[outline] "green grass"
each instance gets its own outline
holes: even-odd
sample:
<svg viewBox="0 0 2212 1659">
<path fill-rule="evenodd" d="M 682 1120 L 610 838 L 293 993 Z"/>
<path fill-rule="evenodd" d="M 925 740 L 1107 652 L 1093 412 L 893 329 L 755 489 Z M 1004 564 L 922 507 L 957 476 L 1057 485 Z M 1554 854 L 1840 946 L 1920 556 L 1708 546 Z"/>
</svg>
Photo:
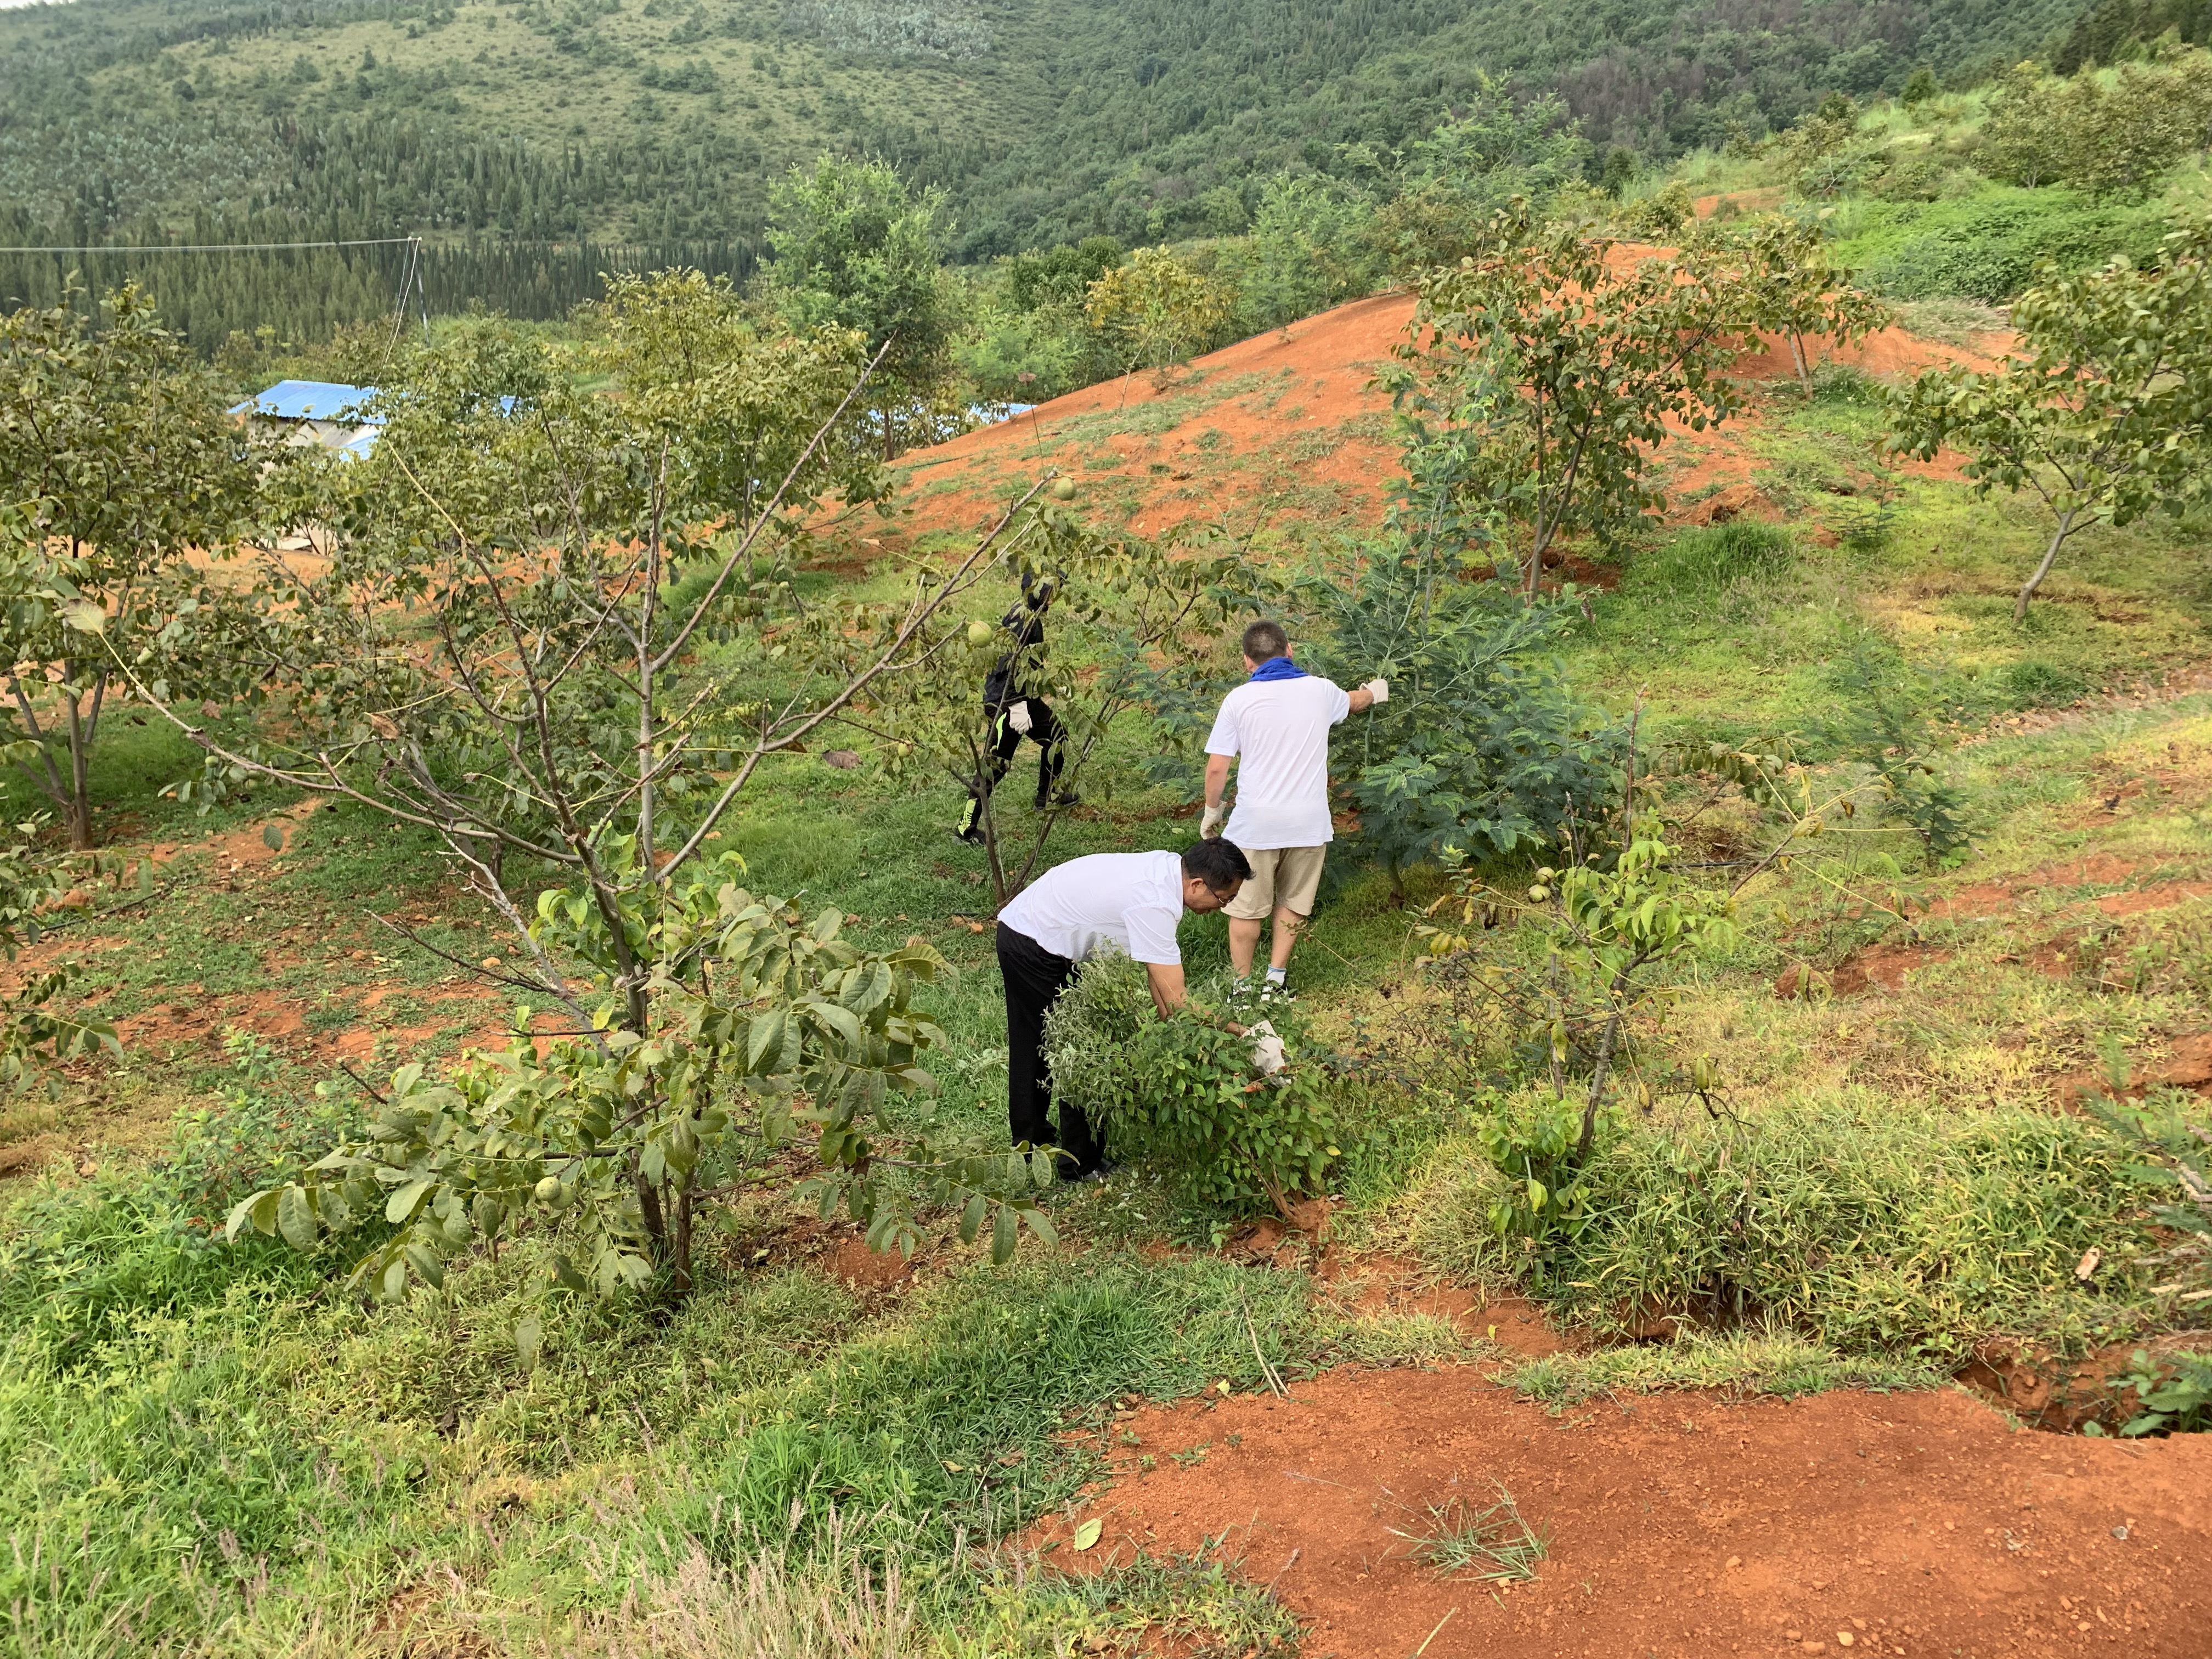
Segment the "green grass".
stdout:
<svg viewBox="0 0 2212 1659">
<path fill-rule="evenodd" d="M 1510 1492 L 1498 1484 L 1493 1502 L 1478 1508 L 1479 1500 L 1456 1495 L 1430 1505 L 1405 1528 L 1390 1529 L 1410 1546 L 1412 1555 L 1441 1577 L 1472 1579 L 1480 1583 L 1507 1584 L 1533 1581 L 1548 1553 L 1547 1539 L 1522 1516 Z"/>
<path fill-rule="evenodd" d="M 1492 1188 L 1471 1149 L 1440 1152 L 1432 1198 L 1415 1189 L 1416 1234 L 1431 1259 L 1457 1275 L 1519 1279 L 1564 1318 L 1603 1333 L 1630 1334 L 1654 1317 L 1724 1324 L 1771 1318 L 1847 1353 L 1961 1358 L 1979 1334 L 2031 1335 L 2080 1350 L 2140 1328 L 2155 1311 L 2148 1270 L 2130 1264 L 2150 1243 L 2140 1217 L 2152 1197 L 2124 1147 L 2094 1126 L 2038 1108 L 1996 1108 L 1960 1116 L 1935 1103 L 1857 1089 L 1794 1092 L 1784 1088 L 1756 1115 L 1735 1124 L 1679 1114 L 1625 1127 L 1583 1170 L 1593 1218 L 1532 1261 L 1492 1236 L 1482 1219 Z M 2112 1265 L 2093 1285 L 2075 1282 L 2071 1269 L 2094 1246 Z"/>
<path fill-rule="evenodd" d="M 2028 190 L 1978 180 L 1972 194 L 1929 203 L 1854 201 L 1844 210 L 1837 227 L 1836 257 L 1863 284 L 1886 296 L 1907 301 L 1948 297 L 2002 304 L 2031 283 L 2037 265 L 2050 259 L 2069 270 L 2097 264 L 2118 253 L 2139 258 L 2154 251 L 2166 227 L 2161 208 L 2100 204 L 2058 189 Z"/>
<path fill-rule="evenodd" d="M 1686 1329 L 1670 1340 L 1551 1355 L 1522 1363 L 1509 1374 L 1508 1383 L 1522 1395 L 1559 1409 L 1597 1397 L 1685 1389 L 1717 1389 L 1735 1396 L 1759 1395 L 1790 1397 L 1845 1388 L 1885 1390 L 1935 1388 L 1947 1380 L 1942 1368 L 1923 1362 L 1840 1354 L 1783 1326 L 1714 1333 Z"/>
<path fill-rule="evenodd" d="M 335 1297 L 345 1261 L 210 1243 L 229 1198 L 335 1135 L 357 1103 L 325 1039 L 380 1030 L 385 1064 L 453 1052 L 473 1016 L 456 969 L 383 934 L 366 912 L 404 915 L 466 960 L 513 948 L 416 836 L 337 806 L 298 818 L 283 855 L 233 871 L 216 848 L 297 802 L 251 793 L 202 820 L 156 795 L 191 760 L 165 730 L 125 719 L 96 754 L 102 822 L 125 846 L 179 845 L 154 903 L 113 902 L 74 926 L 100 1007 L 142 1034 L 118 1063 L 0 1115 L 0 1136 L 69 1159 L 0 1194 L 0 1597 L 28 1608 L 15 1643 L 28 1655 L 138 1649 L 226 1655 L 361 1645 L 404 1594 L 423 1630 L 517 1650 L 635 1651 L 644 1608 L 667 1613 L 670 1651 L 712 1650 L 702 1632 L 855 1621 L 884 1650 L 1053 1655 L 1149 1630 L 1233 1652 L 1289 1650 L 1289 1616 L 1219 1562 L 1141 1561 L 1081 1582 L 1037 1571 L 1008 1540 L 1097 1478 L 1115 1402 L 1260 1389 L 1334 1364 L 1495 1364 L 1501 1356 L 1437 1315 L 1363 1310 L 1352 1290 L 1211 1252 L 1232 1219 L 1130 1176 L 1053 1202 L 1072 1250 L 993 1272 L 933 1235 L 915 1284 L 892 1295 L 856 1291 L 817 1265 L 831 1235 L 766 1185 L 709 1214 L 702 1289 L 681 1310 L 561 1305 L 531 1370 L 512 1342 L 544 1266 L 528 1239 L 393 1308 Z M 1293 973 L 1316 1023 L 1364 1062 L 1345 1087 L 1362 1132 L 1346 1150 L 1337 1237 L 1403 1250 L 1449 1277 L 1514 1285 L 1597 1334 L 1684 1317 L 1676 1338 L 1533 1361 L 1510 1381 L 1549 1403 L 1680 1386 L 1778 1393 L 1929 1385 L 1975 1341 L 2007 1334 L 2072 1350 L 2205 1317 L 2148 1290 L 2139 1183 L 2091 1124 L 2053 1109 L 2051 1079 L 2117 1049 L 2145 1079 L 2205 1022 L 2212 900 L 2110 916 L 2097 903 L 2212 868 L 2212 698 L 2103 706 L 1953 749 L 1993 717 L 2095 699 L 2205 656 L 2202 524 L 2157 522 L 2085 539 L 2021 629 L 2008 599 L 2037 536 L 2028 508 L 1878 467 L 1862 389 L 1839 383 L 1813 402 L 1774 398 L 1749 446 L 1787 524 L 1658 533 L 1634 544 L 1565 648 L 1574 682 L 1618 712 L 1644 696 L 1648 732 L 1795 733 L 1809 756 L 1862 655 L 1916 690 L 1972 838 L 1957 871 L 1931 871 L 1894 824 L 1859 837 L 1851 880 L 1916 898 L 1912 931 L 1794 869 L 1745 894 L 1737 945 L 1684 973 L 1646 1052 L 1717 1060 L 1729 1115 L 1717 1123 L 1667 1097 L 1609 1134 L 1589 1229 L 1538 1260 L 1496 1248 L 1486 1222 L 1497 1177 L 1469 1138 L 1479 1100 L 1439 1089 L 1393 1042 L 1436 1016 L 1406 957 L 1408 915 L 1346 847 Z M 839 771 L 805 754 L 767 768 L 716 845 L 744 854 L 753 886 L 841 906 L 870 943 L 924 934 L 957 970 L 927 994 L 948 1036 L 934 1099 L 902 1105 L 976 1148 L 1004 1138 L 1004 1030 L 994 958 L 981 854 L 951 838 L 959 793 L 947 779 Z M 1184 845 L 1195 826 L 1187 799 L 1146 781 L 1151 738 L 1135 721 L 1115 732 L 1047 856 Z M 1873 997 L 1783 1001 L 1774 979 L 1797 963 L 1828 970 L 1875 940 L 1928 952 L 1905 984 Z M 2018 902 L 1984 915 L 1927 915 L 1926 902 L 2000 874 L 2024 879 Z M 1226 964 L 1223 923 L 1203 917 L 1182 930 L 1194 975 Z M 242 1079 L 221 1034 L 230 1021 L 270 1028 Z M 2073 881 L 2034 873 L 2096 853 L 2132 867 Z M 899 580 L 890 568 L 806 588 L 882 598 Z M 1888 518 L 1832 548 L 1815 538 L 1886 497 Z M 1474 1510 L 1407 1528 L 1444 1547 Z M 1506 1042 L 1481 1063 L 1516 1087 Z M 2106 1265 L 2086 1284 L 2073 1271 L 2093 1244 Z M 1026 798 L 1027 751 L 1000 799 Z"/>
</svg>

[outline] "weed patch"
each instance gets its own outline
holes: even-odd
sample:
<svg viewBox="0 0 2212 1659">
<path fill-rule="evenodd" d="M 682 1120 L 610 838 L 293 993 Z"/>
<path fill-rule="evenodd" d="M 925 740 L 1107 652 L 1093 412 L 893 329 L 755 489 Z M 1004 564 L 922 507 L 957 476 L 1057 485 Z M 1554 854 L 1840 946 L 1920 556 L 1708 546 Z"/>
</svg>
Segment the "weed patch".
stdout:
<svg viewBox="0 0 2212 1659">
<path fill-rule="evenodd" d="M 1581 1353 L 1565 1352 L 1534 1359 L 1516 1368 L 1506 1380 L 1520 1394 L 1548 1405 L 1565 1407 L 1601 1395 L 1711 1388 L 1735 1395 L 1765 1395 L 1790 1397 L 1844 1388 L 1903 1389 L 1937 1387 L 1945 1380 L 1942 1368 L 1922 1362 L 1840 1353 L 1781 1327 L 1721 1332 L 1683 1331 L 1667 1342 L 1633 1344 Z"/>
<path fill-rule="evenodd" d="M 1484 1506 L 1458 1495 L 1427 1507 L 1408 1528 L 1392 1528 L 1393 1534 L 1410 1544 L 1414 1556 L 1441 1575 L 1494 1583 L 1525 1583 L 1535 1579 L 1537 1567 L 1548 1553 L 1547 1538 L 1522 1516 L 1516 1500 L 1503 1485 L 1496 1486 L 1496 1501 Z"/>
<path fill-rule="evenodd" d="M 2022 1107 L 1957 1114 L 1939 1104 L 1858 1099 L 1773 1106 L 1743 1121 L 1639 1119 L 1624 1127 L 1581 1169 L 1582 1224 L 1543 1249 L 1534 1239 L 1501 1237 L 1487 1213 L 1506 1183 L 1471 1141 L 1438 1152 L 1430 1182 L 1413 1194 L 1414 1242 L 1437 1265 L 1462 1276 L 1518 1283 L 1563 1318 L 1620 1336 L 1696 1325 L 1723 1328 L 1772 1321 L 1843 1354 L 1959 1358 L 1987 1336 L 2032 1336 L 2078 1351 L 2142 1329 L 2156 1313 L 2145 1273 L 2131 1258 L 2148 1242 L 2141 1215 L 2151 1192 L 2122 1145 L 2095 1125 Z M 2075 1267 L 2094 1248 L 2105 1266 L 2094 1280 L 2076 1279 Z"/>
</svg>

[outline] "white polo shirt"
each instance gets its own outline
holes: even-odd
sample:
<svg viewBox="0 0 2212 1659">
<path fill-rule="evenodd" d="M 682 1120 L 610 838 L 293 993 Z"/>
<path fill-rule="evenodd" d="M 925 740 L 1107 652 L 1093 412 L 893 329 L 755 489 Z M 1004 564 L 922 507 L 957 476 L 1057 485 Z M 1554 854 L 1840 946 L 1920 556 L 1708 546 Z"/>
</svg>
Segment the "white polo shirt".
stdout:
<svg viewBox="0 0 2212 1659">
<path fill-rule="evenodd" d="M 1323 678 L 1310 676 L 1246 683 L 1227 694 L 1206 745 L 1206 753 L 1238 758 L 1234 809 L 1223 832 L 1226 839 L 1245 851 L 1316 847 L 1334 839 L 1328 799 L 1328 740 L 1330 729 L 1350 714 L 1349 694 Z"/>
<path fill-rule="evenodd" d="M 1047 871 L 1000 911 L 999 921 L 1053 954 L 1081 963 L 1110 945 L 1139 963 L 1180 965 L 1176 930 L 1184 909 L 1181 854 L 1168 850 L 1139 854 L 1101 854 L 1076 858 Z"/>
</svg>

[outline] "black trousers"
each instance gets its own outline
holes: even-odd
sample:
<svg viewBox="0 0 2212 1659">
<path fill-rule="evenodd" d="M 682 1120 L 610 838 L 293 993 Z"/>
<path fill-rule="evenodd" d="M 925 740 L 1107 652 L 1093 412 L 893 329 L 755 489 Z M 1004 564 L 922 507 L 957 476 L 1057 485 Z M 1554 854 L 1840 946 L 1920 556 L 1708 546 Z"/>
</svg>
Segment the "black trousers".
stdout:
<svg viewBox="0 0 2212 1659">
<path fill-rule="evenodd" d="M 988 782 L 971 790 L 960 827 L 962 836 L 978 836 L 982 804 L 988 794 L 1005 778 L 1024 738 L 1037 744 L 1041 750 L 1036 797 L 1036 808 L 1044 810 L 1065 765 L 1065 731 L 1042 698 L 1015 698 L 991 713 Z M 1025 702 L 1032 722 L 1027 734 L 1015 730 L 1008 718 L 1007 710 L 1015 702 Z"/>
<path fill-rule="evenodd" d="M 996 929 L 996 949 L 1004 982 L 1008 1029 L 1009 1115 L 1012 1139 L 1015 1145 L 1058 1146 L 1078 1169 L 1089 1169 L 1100 1160 L 1103 1150 L 1081 1109 L 1062 1102 L 1057 1133 L 1049 1117 L 1053 1103 L 1048 1067 L 1043 1050 L 1045 1014 L 1072 978 L 1076 964 L 1001 922 Z"/>
</svg>

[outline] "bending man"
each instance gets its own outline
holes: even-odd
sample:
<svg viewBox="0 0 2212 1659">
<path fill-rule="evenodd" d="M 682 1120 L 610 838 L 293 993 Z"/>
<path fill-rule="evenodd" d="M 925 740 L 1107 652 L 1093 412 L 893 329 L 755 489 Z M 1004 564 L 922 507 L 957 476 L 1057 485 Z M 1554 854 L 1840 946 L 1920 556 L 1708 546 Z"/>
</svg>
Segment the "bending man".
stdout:
<svg viewBox="0 0 2212 1659">
<path fill-rule="evenodd" d="M 1226 839 L 1203 840 L 1184 853 L 1103 854 L 1078 858 L 1048 871 L 1001 910 L 995 938 L 1007 1009 L 1010 1128 L 1015 1145 L 1058 1146 L 1063 1180 L 1096 1180 L 1111 1170 L 1098 1139 L 1079 1108 L 1062 1103 L 1057 1134 L 1048 1115 L 1054 1101 L 1043 1048 L 1045 1016 L 1082 962 L 1110 947 L 1145 965 L 1152 999 L 1164 1018 L 1183 1003 L 1187 993 L 1176 930 L 1183 912 L 1211 913 L 1232 900 L 1252 872 L 1243 853 Z"/>
<path fill-rule="evenodd" d="M 1226 696 L 1208 739 L 1202 836 L 1224 835 L 1246 854 L 1254 875 L 1227 908 L 1232 969 L 1240 986 L 1249 981 L 1263 921 L 1273 919 L 1267 987 L 1282 990 L 1297 932 L 1311 914 L 1333 827 L 1328 799 L 1329 730 L 1348 715 L 1389 700 L 1388 682 L 1375 679 L 1350 692 L 1296 667 L 1285 629 L 1276 623 L 1261 620 L 1244 629 L 1241 645 L 1249 679 Z M 1237 805 L 1223 831 L 1224 795 L 1232 763 L 1237 769 Z"/>
</svg>

